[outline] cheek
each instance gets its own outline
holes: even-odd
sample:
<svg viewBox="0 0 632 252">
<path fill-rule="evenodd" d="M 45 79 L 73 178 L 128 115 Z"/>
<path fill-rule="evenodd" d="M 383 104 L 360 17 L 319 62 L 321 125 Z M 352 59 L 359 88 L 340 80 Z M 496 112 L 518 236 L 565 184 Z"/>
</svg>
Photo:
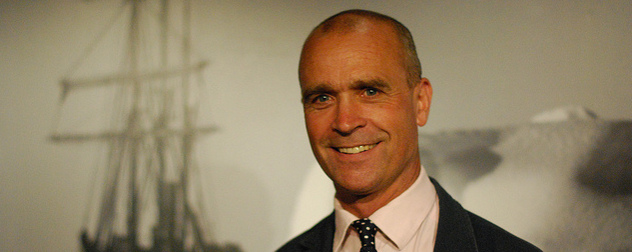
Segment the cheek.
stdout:
<svg viewBox="0 0 632 252">
<path fill-rule="evenodd" d="M 386 117 L 383 118 L 382 123 L 384 123 L 386 128 L 390 130 L 394 137 L 402 139 L 407 142 L 412 142 L 416 143 L 418 131 L 417 120 L 416 114 L 408 107 L 402 106 L 397 109 L 392 110 L 388 111 L 391 113 L 386 113 Z"/>
<path fill-rule="evenodd" d="M 306 113 L 304 119 L 305 117 L 305 123 L 307 132 L 309 137 L 312 141 L 317 138 L 318 138 L 319 135 L 322 135 L 322 131 L 327 127 L 325 120 L 323 120 L 322 116 L 317 116 L 311 113 Z"/>
</svg>

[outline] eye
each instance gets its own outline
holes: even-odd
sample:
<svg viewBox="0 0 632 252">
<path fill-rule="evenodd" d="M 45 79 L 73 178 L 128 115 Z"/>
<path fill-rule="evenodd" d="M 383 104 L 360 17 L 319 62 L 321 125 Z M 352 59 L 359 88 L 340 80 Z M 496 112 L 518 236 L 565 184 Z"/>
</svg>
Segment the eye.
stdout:
<svg viewBox="0 0 632 252">
<path fill-rule="evenodd" d="M 320 95 L 316 96 L 313 100 L 313 102 L 318 103 L 323 103 L 329 101 L 331 98 L 327 95 Z"/>
<path fill-rule="evenodd" d="M 328 107 L 332 104 L 333 97 L 327 94 L 316 94 L 312 96 L 309 96 L 304 105 L 305 108 L 314 109 L 318 110 L 327 108 Z"/>
<path fill-rule="evenodd" d="M 379 90 L 375 88 L 368 88 L 364 90 L 365 94 L 365 95 L 370 96 L 374 96 L 378 94 L 379 92 Z"/>
</svg>

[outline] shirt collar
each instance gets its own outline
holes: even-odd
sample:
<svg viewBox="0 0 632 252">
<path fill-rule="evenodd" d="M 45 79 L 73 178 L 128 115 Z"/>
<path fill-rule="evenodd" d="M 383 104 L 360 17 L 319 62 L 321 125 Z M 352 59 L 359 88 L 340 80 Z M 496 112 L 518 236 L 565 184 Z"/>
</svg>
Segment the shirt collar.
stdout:
<svg viewBox="0 0 632 252">
<path fill-rule="evenodd" d="M 334 242 L 333 251 L 339 251 L 340 248 L 346 240 L 348 236 L 349 229 L 352 222 L 359 218 L 349 212 L 343 209 L 340 203 L 337 199 L 334 199 L 335 224 Z"/>
<path fill-rule="evenodd" d="M 414 183 L 405 191 L 386 205 L 379 209 L 369 217 L 378 227 L 381 232 L 399 248 L 405 247 L 412 239 L 416 232 L 427 217 L 432 207 L 436 202 L 436 190 L 429 179 L 425 170 L 422 165 L 420 174 Z M 339 201 L 334 199 L 335 218 L 334 251 L 341 247 L 348 235 L 350 223 L 359 218 L 349 212 L 343 209 Z"/>
</svg>

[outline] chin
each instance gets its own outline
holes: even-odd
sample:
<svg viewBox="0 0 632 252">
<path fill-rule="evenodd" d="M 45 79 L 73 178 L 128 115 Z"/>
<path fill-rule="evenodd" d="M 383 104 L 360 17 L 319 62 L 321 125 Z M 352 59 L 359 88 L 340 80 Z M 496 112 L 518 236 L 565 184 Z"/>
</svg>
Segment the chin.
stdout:
<svg viewBox="0 0 632 252">
<path fill-rule="evenodd" d="M 364 196 L 370 194 L 375 191 L 377 187 L 377 183 L 372 180 L 367 180 L 365 176 L 364 178 L 354 179 L 349 179 L 345 181 L 347 182 L 341 183 L 336 183 L 336 191 L 339 192 L 351 195 L 360 196 Z"/>
</svg>

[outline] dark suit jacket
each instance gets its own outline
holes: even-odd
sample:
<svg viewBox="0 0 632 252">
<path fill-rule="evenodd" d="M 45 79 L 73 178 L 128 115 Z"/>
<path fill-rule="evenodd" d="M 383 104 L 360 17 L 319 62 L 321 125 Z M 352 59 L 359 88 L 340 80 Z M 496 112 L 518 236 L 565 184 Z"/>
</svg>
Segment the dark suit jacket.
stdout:
<svg viewBox="0 0 632 252">
<path fill-rule="evenodd" d="M 435 180 L 431 178 L 439 197 L 439 221 L 434 251 L 455 251 L 462 252 L 477 251 L 481 252 L 486 251 L 505 251 L 509 252 L 524 251 L 542 251 L 529 243 L 517 237 L 488 221 L 466 210 L 445 191 Z M 334 230 L 335 230 L 334 214 L 332 213 L 309 230 L 290 241 L 276 251 L 279 252 L 293 252 L 304 251 L 319 252 L 332 251 Z"/>
</svg>

